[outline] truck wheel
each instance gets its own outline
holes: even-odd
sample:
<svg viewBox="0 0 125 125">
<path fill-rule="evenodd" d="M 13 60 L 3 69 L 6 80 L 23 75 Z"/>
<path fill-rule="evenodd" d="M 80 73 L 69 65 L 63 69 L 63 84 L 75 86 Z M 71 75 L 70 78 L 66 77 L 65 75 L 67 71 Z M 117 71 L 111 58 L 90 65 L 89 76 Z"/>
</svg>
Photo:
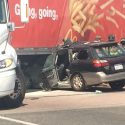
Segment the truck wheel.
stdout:
<svg viewBox="0 0 125 125">
<path fill-rule="evenodd" d="M 79 91 L 86 89 L 85 88 L 85 82 L 83 78 L 80 74 L 76 74 L 72 76 L 71 79 L 71 87 L 74 89 L 72 90 Z"/>
<path fill-rule="evenodd" d="M 122 90 L 125 85 L 124 81 L 117 81 L 113 82 L 110 82 L 109 84 L 113 91 L 114 90 Z"/>
<path fill-rule="evenodd" d="M 14 92 L 8 96 L 7 96 L 2 99 L 2 104 L 3 102 L 4 106 L 10 108 L 14 108 L 19 107 L 22 103 L 25 96 L 25 94 L 26 90 L 24 77 L 23 73 L 19 67 L 16 72 L 17 77 L 16 75 L 15 85 Z"/>
</svg>

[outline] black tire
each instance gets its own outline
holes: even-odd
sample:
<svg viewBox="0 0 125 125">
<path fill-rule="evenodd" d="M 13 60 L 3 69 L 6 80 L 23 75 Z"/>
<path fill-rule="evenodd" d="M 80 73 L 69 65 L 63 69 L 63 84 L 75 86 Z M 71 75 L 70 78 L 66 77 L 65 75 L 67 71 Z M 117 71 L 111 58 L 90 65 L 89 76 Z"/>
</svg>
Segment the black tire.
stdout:
<svg viewBox="0 0 125 125">
<path fill-rule="evenodd" d="M 22 103 L 24 99 L 26 90 L 25 81 L 24 76 L 22 70 L 18 67 L 16 70 L 16 76 L 15 85 L 14 92 L 11 94 L 3 98 L 1 99 L 3 100 L 1 100 L 4 106 L 10 108 L 14 108 L 19 107 Z"/>
<path fill-rule="evenodd" d="M 85 90 L 86 86 L 85 87 L 85 82 L 83 78 L 80 74 L 76 74 L 72 76 L 70 81 L 71 83 L 71 87 L 74 89 L 72 90 L 79 91 Z"/>
<path fill-rule="evenodd" d="M 109 84 L 112 89 L 113 90 L 117 91 L 118 90 L 122 90 L 125 85 L 125 82 L 124 84 L 125 81 L 116 81 L 114 82 L 110 82 Z"/>
</svg>

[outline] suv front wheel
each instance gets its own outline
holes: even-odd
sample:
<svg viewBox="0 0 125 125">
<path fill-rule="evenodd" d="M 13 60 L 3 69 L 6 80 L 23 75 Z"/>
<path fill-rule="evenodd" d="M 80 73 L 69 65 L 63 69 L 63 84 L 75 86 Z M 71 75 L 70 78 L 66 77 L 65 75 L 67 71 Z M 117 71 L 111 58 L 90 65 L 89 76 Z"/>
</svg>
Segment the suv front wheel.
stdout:
<svg viewBox="0 0 125 125">
<path fill-rule="evenodd" d="M 71 78 L 71 87 L 76 91 L 80 91 L 85 89 L 85 82 L 83 78 L 80 74 L 74 74 Z"/>
</svg>

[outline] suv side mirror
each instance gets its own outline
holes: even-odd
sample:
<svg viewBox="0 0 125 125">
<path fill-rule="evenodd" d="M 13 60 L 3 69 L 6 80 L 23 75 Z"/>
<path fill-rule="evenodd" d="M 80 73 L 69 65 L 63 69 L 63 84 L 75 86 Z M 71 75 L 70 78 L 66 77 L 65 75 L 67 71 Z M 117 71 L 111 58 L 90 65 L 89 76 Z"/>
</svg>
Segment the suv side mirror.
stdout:
<svg viewBox="0 0 125 125">
<path fill-rule="evenodd" d="M 20 0 L 20 4 L 21 12 L 20 11 L 21 18 L 21 22 L 24 23 L 28 23 L 29 21 L 29 1 L 27 0 Z"/>
</svg>

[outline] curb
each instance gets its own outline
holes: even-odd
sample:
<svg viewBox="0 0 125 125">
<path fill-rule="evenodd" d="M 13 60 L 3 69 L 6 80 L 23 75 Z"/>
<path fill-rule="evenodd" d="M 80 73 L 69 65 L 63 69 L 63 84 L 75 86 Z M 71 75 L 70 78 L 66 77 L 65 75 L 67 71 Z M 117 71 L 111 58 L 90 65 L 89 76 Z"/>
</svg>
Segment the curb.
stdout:
<svg viewBox="0 0 125 125">
<path fill-rule="evenodd" d="M 25 94 L 25 98 L 34 98 L 47 97 L 51 97 L 64 96 L 68 96 L 83 95 L 95 95 L 95 92 L 80 92 L 72 91 L 68 90 L 70 91 L 64 90 L 59 90 L 47 91 L 39 90 L 37 91 L 28 92 Z"/>
</svg>

